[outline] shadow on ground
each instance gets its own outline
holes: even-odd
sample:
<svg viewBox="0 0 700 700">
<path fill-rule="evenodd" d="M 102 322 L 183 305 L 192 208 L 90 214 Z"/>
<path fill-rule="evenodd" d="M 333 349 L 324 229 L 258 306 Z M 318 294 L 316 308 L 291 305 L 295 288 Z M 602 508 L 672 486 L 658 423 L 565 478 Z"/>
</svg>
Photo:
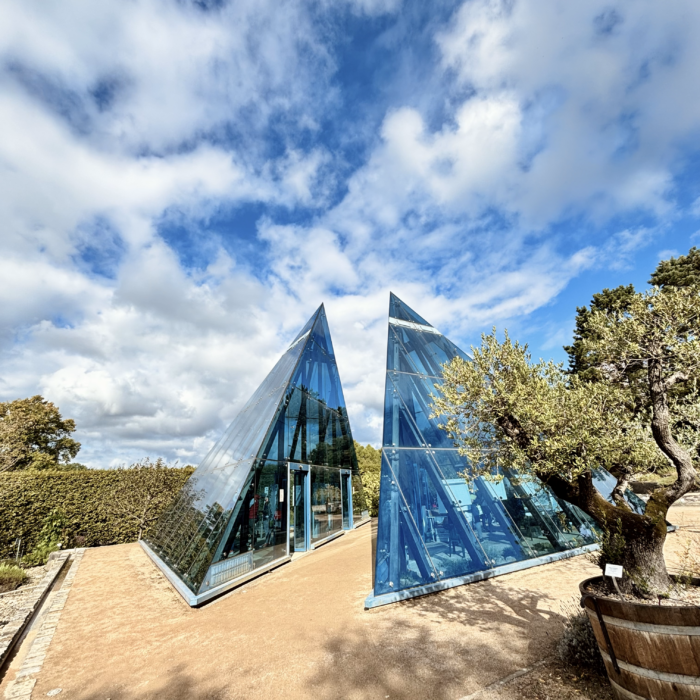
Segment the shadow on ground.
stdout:
<svg viewBox="0 0 700 700">
<path fill-rule="evenodd" d="M 325 644 L 325 658 L 307 680 L 308 696 L 318 698 L 390 698 L 394 700 L 454 700 L 506 676 L 524 665 L 539 660 L 552 653 L 563 627 L 563 615 L 539 608 L 549 596 L 522 589 L 510 589 L 485 582 L 480 584 L 407 601 L 368 613 L 372 632 L 361 636 L 351 632 L 330 637 Z"/>
<path fill-rule="evenodd" d="M 146 684 L 140 688 L 127 688 L 106 684 L 98 689 L 86 695 L 81 695 L 81 700 L 226 700 L 239 697 L 223 684 L 217 683 L 215 678 L 213 682 L 204 686 L 200 681 L 196 681 L 184 671 L 184 664 L 173 670 L 166 683 Z M 68 688 L 67 698 L 73 695 Z"/>
</svg>

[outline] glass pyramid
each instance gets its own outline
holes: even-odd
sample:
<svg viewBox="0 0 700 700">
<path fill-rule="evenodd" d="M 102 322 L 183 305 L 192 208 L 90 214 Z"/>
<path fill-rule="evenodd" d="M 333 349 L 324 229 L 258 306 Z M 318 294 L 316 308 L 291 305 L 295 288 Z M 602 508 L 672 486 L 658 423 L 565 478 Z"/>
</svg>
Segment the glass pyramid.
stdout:
<svg viewBox="0 0 700 700">
<path fill-rule="evenodd" d="M 464 352 L 391 293 L 390 304 L 379 510 L 373 592 L 368 598 L 365 606 L 372 607 L 570 555 L 595 542 L 591 520 L 578 508 L 556 498 L 550 489 L 535 479 L 506 472 L 501 482 L 488 481 L 481 477 L 469 482 L 459 475 L 470 467 L 429 413 L 436 384 L 441 384 L 442 365 L 456 356 L 468 359 Z"/>
<path fill-rule="evenodd" d="M 320 306 L 188 481 L 175 501 L 164 513 L 154 532 L 141 544 L 189 603 L 195 606 L 247 578 L 289 560 L 293 550 L 310 549 L 354 526 L 367 516 L 351 431 L 324 307 Z"/>
</svg>

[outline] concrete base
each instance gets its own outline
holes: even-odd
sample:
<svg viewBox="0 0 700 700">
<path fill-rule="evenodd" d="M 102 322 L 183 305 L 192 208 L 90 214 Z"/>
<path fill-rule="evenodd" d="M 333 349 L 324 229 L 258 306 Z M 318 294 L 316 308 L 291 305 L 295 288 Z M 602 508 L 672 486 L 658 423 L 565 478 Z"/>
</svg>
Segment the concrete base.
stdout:
<svg viewBox="0 0 700 700">
<path fill-rule="evenodd" d="M 427 595 L 458 586 L 483 580 L 552 562 L 569 558 L 598 549 L 599 545 L 592 544 L 574 549 L 555 553 L 532 559 L 521 561 L 466 575 L 443 580 L 433 583 L 388 593 L 375 596 L 373 592 L 368 595 L 365 601 L 365 610 L 421 596 Z"/>
</svg>

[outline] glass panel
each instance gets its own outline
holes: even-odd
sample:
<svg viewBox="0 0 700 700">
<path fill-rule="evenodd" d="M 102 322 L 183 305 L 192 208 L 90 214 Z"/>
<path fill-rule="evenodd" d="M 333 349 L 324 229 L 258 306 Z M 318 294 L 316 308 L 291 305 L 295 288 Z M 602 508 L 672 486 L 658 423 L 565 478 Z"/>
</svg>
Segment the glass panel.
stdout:
<svg viewBox="0 0 700 700">
<path fill-rule="evenodd" d="M 341 476 L 339 470 L 312 466 L 311 471 L 311 544 L 326 538 L 342 529 Z"/>
<path fill-rule="evenodd" d="M 391 383 L 392 399 L 396 396 L 400 397 L 402 409 L 406 410 L 411 417 L 421 439 L 419 444 L 405 442 L 400 435 L 399 440 L 393 439 L 388 444 L 385 439 L 384 446 L 390 446 L 394 444 L 404 446 L 416 446 L 454 449 L 455 445 L 449 438 L 444 430 L 440 429 L 438 420 L 430 418 L 432 400 L 429 394 L 437 392 L 434 385 L 440 381 L 432 378 L 394 372 L 387 372 L 387 384 Z M 385 411 L 390 408 L 393 413 L 398 402 L 385 400 Z M 390 416 L 392 420 L 388 425 L 385 419 L 385 430 L 394 426 L 393 414 Z M 410 440 L 411 431 L 406 434 Z M 396 437 L 390 434 L 389 438 Z"/>
<path fill-rule="evenodd" d="M 562 540 L 560 532 L 552 518 L 552 513 L 540 509 L 537 499 L 533 495 L 526 484 L 519 478 L 510 478 L 504 477 L 502 481 L 494 482 L 490 481 L 486 482 L 494 495 L 498 497 L 530 548 L 539 556 L 568 548 Z"/>
<path fill-rule="evenodd" d="M 389 376 L 393 373 L 387 372 L 385 391 L 384 416 L 384 429 L 383 446 L 388 447 L 425 447 L 426 443 L 417 428 L 401 398 L 399 391 Z"/>
<path fill-rule="evenodd" d="M 549 522 L 550 531 L 556 538 L 560 547 L 564 549 L 570 549 L 585 545 L 593 541 L 592 534 L 587 539 L 580 531 L 580 525 L 575 517 L 571 514 L 570 509 L 562 509 L 550 488 L 549 488 L 534 477 L 523 475 L 516 478 L 514 474 L 511 478 L 513 484 L 518 483 L 522 488 L 524 493 L 528 494 L 531 499 L 532 505 L 543 518 Z"/>
<path fill-rule="evenodd" d="M 390 325 L 388 333 L 387 370 L 393 370 L 415 374 L 419 372 L 418 368 L 414 365 L 402 343 L 395 327 Z"/>
<path fill-rule="evenodd" d="M 451 492 L 454 501 L 462 511 L 492 566 L 499 566 L 528 558 L 536 555 L 530 548 L 498 498 L 494 496 L 485 479 L 480 477 L 474 480 L 468 481 L 461 475 L 469 472 L 468 461 L 455 450 L 432 450 L 431 455 L 436 462 L 442 478 Z"/>
<path fill-rule="evenodd" d="M 387 363 L 387 369 L 391 369 L 437 377 L 442 376 L 442 369 L 441 365 L 457 356 L 468 361 L 468 356 L 450 341 L 439 333 L 398 326 L 390 326 L 389 337 L 389 349 Z"/>
<path fill-rule="evenodd" d="M 287 489 L 287 465 L 276 462 L 262 462 L 250 474 L 245 491 L 236 505 L 233 515 L 230 519 L 217 561 L 253 551 L 253 566 L 257 568 L 286 555 L 287 517 L 284 495 Z"/>
<path fill-rule="evenodd" d="M 374 590 L 377 595 L 437 581 L 438 574 L 423 542 L 418 533 L 418 529 L 392 471 L 388 459 L 383 455 L 381 468 L 379 510 L 374 582 Z"/>
<path fill-rule="evenodd" d="M 554 496 L 560 508 L 566 513 L 567 517 L 577 530 L 586 544 L 592 544 L 596 541 L 595 532 L 597 527 L 595 523 L 589 516 L 576 506 L 558 497 Z"/>
<path fill-rule="evenodd" d="M 256 479 L 255 496 L 252 503 L 248 501 L 249 517 L 254 515 L 253 532 L 254 567 L 258 568 L 286 555 L 287 551 L 287 513 L 284 504 L 283 495 L 287 490 L 287 465 L 274 462 L 267 462 L 263 467 L 256 470 Z"/>
<path fill-rule="evenodd" d="M 463 510 L 456 506 L 454 495 L 435 462 L 427 451 L 411 449 L 384 450 L 384 456 L 389 462 L 409 511 L 417 527 L 418 533 L 437 571 L 438 577 L 450 577 L 488 568 L 490 564 Z"/>
<path fill-rule="evenodd" d="M 390 302 L 389 317 L 429 326 L 431 325 L 426 321 L 397 297 L 392 293 L 390 293 Z"/>
</svg>

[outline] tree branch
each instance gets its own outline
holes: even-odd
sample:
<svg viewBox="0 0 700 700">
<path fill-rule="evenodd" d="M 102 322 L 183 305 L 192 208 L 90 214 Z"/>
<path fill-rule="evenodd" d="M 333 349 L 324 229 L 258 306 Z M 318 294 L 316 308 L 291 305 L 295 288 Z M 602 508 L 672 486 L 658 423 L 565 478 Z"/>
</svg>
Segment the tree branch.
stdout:
<svg viewBox="0 0 700 700">
<path fill-rule="evenodd" d="M 676 384 L 680 382 L 684 382 L 689 381 L 690 377 L 687 373 L 678 371 L 672 374 L 666 379 L 664 384 L 666 389 L 667 390 Z"/>
</svg>

